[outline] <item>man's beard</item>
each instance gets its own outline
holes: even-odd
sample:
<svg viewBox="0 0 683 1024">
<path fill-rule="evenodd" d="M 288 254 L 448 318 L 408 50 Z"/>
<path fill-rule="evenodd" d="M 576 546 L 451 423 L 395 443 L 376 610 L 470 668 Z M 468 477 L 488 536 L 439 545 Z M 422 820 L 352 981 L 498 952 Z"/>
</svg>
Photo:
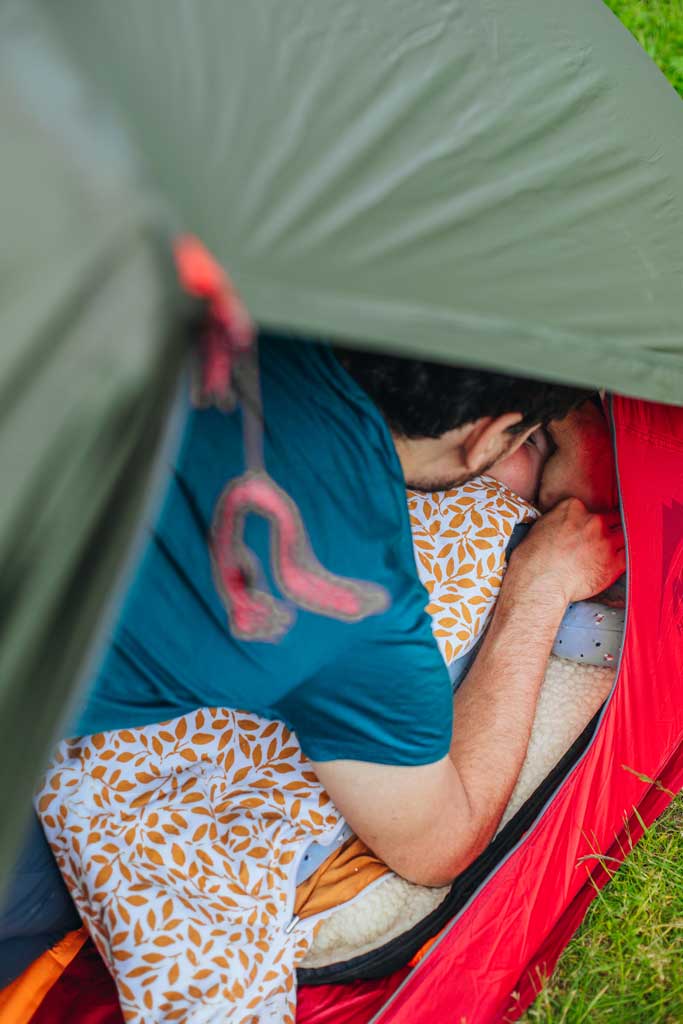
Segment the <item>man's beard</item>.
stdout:
<svg viewBox="0 0 683 1024">
<path fill-rule="evenodd" d="M 462 474 L 457 478 L 444 479 L 439 481 L 420 480 L 406 481 L 406 487 L 411 490 L 422 493 L 432 493 L 448 491 L 454 488 L 466 483 L 479 476 L 483 475 L 504 456 L 500 455 L 497 458 L 492 460 L 481 467 L 475 472 Z"/>
</svg>

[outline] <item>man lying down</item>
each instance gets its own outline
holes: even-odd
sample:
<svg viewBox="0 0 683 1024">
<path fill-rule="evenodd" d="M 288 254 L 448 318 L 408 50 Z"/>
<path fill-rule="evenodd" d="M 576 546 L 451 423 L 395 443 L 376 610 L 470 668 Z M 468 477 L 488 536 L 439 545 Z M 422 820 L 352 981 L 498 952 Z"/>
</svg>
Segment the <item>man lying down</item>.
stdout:
<svg viewBox="0 0 683 1024">
<path fill-rule="evenodd" d="M 312 838 L 330 842 L 339 831 L 340 814 L 391 869 L 420 884 L 439 885 L 456 876 L 491 839 L 519 772 L 547 659 L 567 605 L 600 592 L 624 570 L 623 542 L 616 513 L 591 514 L 581 501 L 559 501 L 514 552 L 485 640 L 451 710 L 450 683 L 424 614 L 425 592 L 416 576 L 403 487 L 438 492 L 472 478 L 520 447 L 536 428 L 562 416 L 584 396 L 575 390 L 472 370 L 333 352 L 323 347 L 263 337 L 261 351 L 266 419 L 266 462 L 298 504 L 318 558 L 332 571 L 381 585 L 390 597 L 389 607 L 355 626 L 302 612 L 280 645 L 244 642 L 231 636 L 211 577 L 205 529 L 222 486 L 242 469 L 239 421 L 211 410 L 191 413 L 169 492 L 122 610 L 111 646 L 74 732 L 85 739 L 63 745 L 37 805 L 81 913 L 100 908 L 87 920 L 112 970 L 122 971 L 120 994 L 141 976 L 146 1002 L 162 999 L 171 981 L 145 974 L 151 964 L 135 956 L 158 956 L 156 926 L 166 919 L 170 949 L 219 943 L 227 980 L 183 989 L 189 1002 L 220 997 L 250 976 L 250 1000 L 270 969 L 261 950 L 237 978 L 231 972 L 241 933 L 232 925 L 238 909 L 274 885 L 266 834 L 290 863 Z M 34 834 L 9 890 L 30 903 L 33 924 L 41 922 L 41 899 L 53 910 L 56 884 Z M 248 911 L 282 926 L 291 904 L 285 881 L 267 907 Z M 2 921 L 3 954 L 14 949 L 11 922 L 27 919 L 10 906 Z M 247 540 L 265 565 L 268 559 L 268 535 L 254 531 Z M 119 943 L 135 942 L 136 951 L 105 949 L 115 924 Z M 287 737 L 281 721 L 294 728 L 308 763 Z M 186 971 L 205 970 L 183 955 Z M 153 915 L 134 908 L 156 902 Z M 189 932 L 188 905 L 196 909 Z M 184 811 L 174 806 L 180 789 Z"/>
<path fill-rule="evenodd" d="M 364 951 L 374 938 L 390 939 L 396 918 L 403 932 L 440 902 L 446 891 L 407 885 L 347 829 L 317 782 L 295 739 L 282 724 L 208 708 L 160 726 L 101 735 L 63 743 L 39 799 L 43 822 L 83 915 L 113 971 L 131 1020 L 137 1005 L 160 1014 L 178 1011 L 182 996 L 203 991 L 192 980 L 206 981 L 207 990 L 229 991 L 236 1020 L 248 1002 L 264 999 L 255 982 L 271 975 L 269 1002 L 273 1014 L 274 987 L 286 991 L 295 963 L 314 967 Z M 501 587 L 508 549 L 518 541 L 516 531 L 539 518 L 535 502 L 553 442 L 540 428 L 511 456 L 472 481 L 445 492 L 407 494 L 418 571 L 428 593 L 434 634 L 456 685 L 460 684 L 490 621 Z M 537 737 L 537 743 L 551 742 L 526 769 L 546 775 L 607 695 L 621 642 L 623 611 L 595 601 L 569 606 L 553 648 L 576 662 L 574 672 L 546 670 L 545 686 L 560 685 L 554 699 L 563 701 L 560 738 Z M 570 414 L 559 433 L 543 493 L 553 484 L 578 491 L 593 505 L 611 501 L 613 482 L 606 423 L 594 405 Z M 589 428 L 603 437 L 606 455 L 591 441 L 591 456 L 605 463 L 596 482 L 576 454 Z M 286 937 L 267 905 L 277 899 L 284 904 Z M 230 953 L 216 944 L 226 940 L 242 953 L 229 972 Z M 309 844 L 322 829 L 333 842 Z M 197 950 L 187 961 L 187 937 Z M 313 943 L 312 924 L 321 924 Z"/>
<path fill-rule="evenodd" d="M 506 560 L 540 514 L 536 505 L 552 506 L 561 497 L 576 495 L 590 508 L 611 507 L 616 501 L 616 480 L 607 425 L 601 411 L 591 402 L 551 427 L 551 434 L 539 428 L 515 453 L 470 482 L 446 492 L 425 493 L 407 492 L 418 573 L 428 592 L 432 628 L 455 689 L 462 683 L 476 656 L 501 588 Z M 625 615 L 623 586 L 619 582 L 599 599 L 570 605 L 560 626 L 545 673 L 524 765 L 498 828 L 502 827 L 548 775 L 604 702 L 612 686 L 622 641 Z M 450 887 L 426 889 L 409 885 L 397 876 L 385 876 L 379 888 L 365 890 L 362 901 L 345 906 L 321 923 L 303 967 L 317 968 L 365 953 L 406 932 L 438 906 Z M 312 847 L 299 871 L 302 877 L 309 861 L 314 865 L 325 851 Z"/>
</svg>

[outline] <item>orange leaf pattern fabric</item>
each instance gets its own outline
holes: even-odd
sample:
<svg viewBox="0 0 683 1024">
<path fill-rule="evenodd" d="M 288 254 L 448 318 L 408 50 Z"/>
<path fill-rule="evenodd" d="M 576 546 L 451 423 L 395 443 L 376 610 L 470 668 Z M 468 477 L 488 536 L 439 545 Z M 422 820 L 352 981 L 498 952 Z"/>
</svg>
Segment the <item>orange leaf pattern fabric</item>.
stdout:
<svg viewBox="0 0 683 1024">
<path fill-rule="evenodd" d="M 293 920 L 297 862 L 310 841 L 331 842 L 344 822 L 318 781 L 295 738 L 282 723 L 227 709 L 208 709 L 166 723 L 62 741 L 36 797 L 36 807 L 61 870 L 86 925 L 115 980 L 124 1018 L 130 1024 L 171 1021 L 180 1024 L 295 1024 L 295 967 L 309 949 L 317 919 Z"/>
<path fill-rule="evenodd" d="M 424 494 L 408 490 L 408 507 L 418 574 L 429 595 L 426 610 L 431 614 L 433 634 L 447 665 L 468 652 L 479 638 L 493 609 L 501 584 L 505 568 L 505 552 L 515 525 L 536 519 L 539 513 L 533 506 L 491 477 L 482 476 L 448 491 Z"/>
</svg>

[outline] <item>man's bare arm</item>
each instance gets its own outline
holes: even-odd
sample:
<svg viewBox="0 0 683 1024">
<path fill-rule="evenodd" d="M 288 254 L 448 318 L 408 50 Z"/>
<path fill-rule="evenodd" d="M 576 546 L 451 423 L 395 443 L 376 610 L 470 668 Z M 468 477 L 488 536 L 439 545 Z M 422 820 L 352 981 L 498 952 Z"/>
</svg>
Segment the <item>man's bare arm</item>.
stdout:
<svg viewBox="0 0 683 1024">
<path fill-rule="evenodd" d="M 556 633 L 567 603 L 598 593 L 623 571 L 623 545 L 617 516 L 591 516 L 580 502 L 569 499 L 541 521 L 513 556 L 486 639 L 471 671 L 455 697 L 453 738 L 449 757 L 429 766 L 399 767 L 348 761 L 317 762 L 314 769 L 355 832 L 397 873 L 420 884 L 443 885 L 465 868 L 490 841 L 517 779 L 526 752 L 539 689 Z"/>
</svg>

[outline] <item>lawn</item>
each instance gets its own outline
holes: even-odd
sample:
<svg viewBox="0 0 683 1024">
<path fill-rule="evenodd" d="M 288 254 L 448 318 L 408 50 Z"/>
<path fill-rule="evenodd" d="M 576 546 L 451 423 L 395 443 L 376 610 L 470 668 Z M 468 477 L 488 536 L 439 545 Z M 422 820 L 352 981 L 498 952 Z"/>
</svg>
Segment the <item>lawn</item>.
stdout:
<svg viewBox="0 0 683 1024">
<path fill-rule="evenodd" d="M 656 824 L 647 833 L 605 890 L 594 901 L 583 925 L 565 951 L 552 978 L 522 1020 L 531 1024 L 683 1024 L 683 796 L 679 796 Z M 608 4 L 683 96 L 683 0 L 608 0 Z"/>
<path fill-rule="evenodd" d="M 527 1024 L 681 1024 L 683 1020 L 683 797 L 679 796 L 639 843 L 609 884 L 595 899 L 581 928 L 565 951 L 552 978 L 522 1020 Z"/>
<path fill-rule="evenodd" d="M 633 34 L 644 49 L 659 66 L 674 87 L 683 95 L 683 0 L 607 0 L 607 4 Z"/>
</svg>

